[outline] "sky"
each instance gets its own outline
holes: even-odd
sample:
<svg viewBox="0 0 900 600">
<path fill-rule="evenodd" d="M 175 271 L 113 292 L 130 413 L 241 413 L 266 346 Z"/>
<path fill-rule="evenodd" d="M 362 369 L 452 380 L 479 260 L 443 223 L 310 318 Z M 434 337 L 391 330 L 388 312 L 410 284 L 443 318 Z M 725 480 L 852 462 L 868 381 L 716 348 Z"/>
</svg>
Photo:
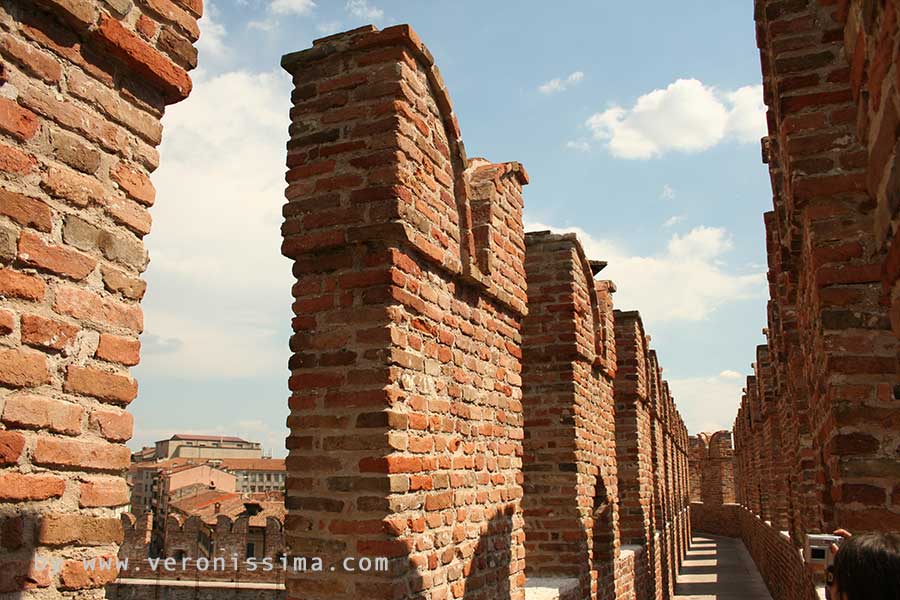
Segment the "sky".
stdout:
<svg viewBox="0 0 900 600">
<path fill-rule="evenodd" d="M 166 111 L 160 168 L 152 175 L 158 192 L 152 233 L 145 239 L 150 253 L 141 365 L 134 369 L 141 391 L 132 408 L 136 421 L 133 449 L 178 432 L 236 434 L 259 442 L 275 456 L 284 456 L 292 281 L 289 261 L 279 254 L 291 81 L 278 65 L 282 54 L 307 48 L 319 37 L 371 23 L 381 28 L 400 23 L 410 23 L 431 50 L 447 84 L 469 156 L 523 163 L 532 178 L 525 190 L 525 228 L 577 232 L 589 257 L 610 262 L 602 276 L 617 282 L 616 307 L 640 311 L 679 408 L 691 433 L 731 428 L 756 345 L 764 342 L 766 289 L 763 212 L 771 207 L 771 194 L 759 142 L 766 130 L 751 4 L 736 0 L 650 0 L 638 3 L 603 0 L 557 2 L 372 0 L 206 0 L 192 96 Z"/>
</svg>

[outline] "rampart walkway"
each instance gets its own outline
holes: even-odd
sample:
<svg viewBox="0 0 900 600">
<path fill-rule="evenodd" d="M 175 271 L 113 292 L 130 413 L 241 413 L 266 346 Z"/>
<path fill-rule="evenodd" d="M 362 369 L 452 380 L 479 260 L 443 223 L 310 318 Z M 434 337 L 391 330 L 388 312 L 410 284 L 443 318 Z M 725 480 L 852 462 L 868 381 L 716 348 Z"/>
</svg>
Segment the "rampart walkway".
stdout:
<svg viewBox="0 0 900 600">
<path fill-rule="evenodd" d="M 749 554 L 740 539 L 701 534 L 693 537 L 691 545 L 677 579 L 676 600 L 772 600 L 765 585 Z"/>
</svg>

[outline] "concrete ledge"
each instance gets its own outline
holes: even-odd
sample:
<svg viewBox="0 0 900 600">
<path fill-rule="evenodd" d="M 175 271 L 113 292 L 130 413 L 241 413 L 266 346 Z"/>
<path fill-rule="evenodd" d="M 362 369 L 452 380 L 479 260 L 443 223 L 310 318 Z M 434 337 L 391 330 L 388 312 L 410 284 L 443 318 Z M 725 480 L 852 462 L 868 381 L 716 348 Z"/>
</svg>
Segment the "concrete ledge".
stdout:
<svg viewBox="0 0 900 600">
<path fill-rule="evenodd" d="M 578 597 L 579 587 L 578 579 L 574 578 L 558 577 L 541 577 L 527 579 L 525 586 L 525 600 L 565 600 Z"/>
</svg>

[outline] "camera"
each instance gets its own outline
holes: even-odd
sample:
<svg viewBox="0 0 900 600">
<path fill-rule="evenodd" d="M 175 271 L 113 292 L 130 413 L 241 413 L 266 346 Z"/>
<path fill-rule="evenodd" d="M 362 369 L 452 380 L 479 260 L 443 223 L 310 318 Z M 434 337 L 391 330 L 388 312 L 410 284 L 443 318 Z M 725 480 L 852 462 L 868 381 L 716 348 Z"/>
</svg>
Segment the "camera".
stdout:
<svg viewBox="0 0 900 600">
<path fill-rule="evenodd" d="M 818 565 L 830 565 L 833 561 L 833 555 L 832 544 L 840 545 L 843 538 L 839 536 L 824 534 L 807 534 L 804 550 L 804 557 L 807 563 Z"/>
</svg>

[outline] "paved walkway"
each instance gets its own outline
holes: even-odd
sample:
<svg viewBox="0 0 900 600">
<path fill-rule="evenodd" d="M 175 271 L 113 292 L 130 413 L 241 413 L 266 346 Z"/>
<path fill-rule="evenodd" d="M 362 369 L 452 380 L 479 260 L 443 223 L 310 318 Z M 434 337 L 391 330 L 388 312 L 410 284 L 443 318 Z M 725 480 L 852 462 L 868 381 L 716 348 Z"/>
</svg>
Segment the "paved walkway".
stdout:
<svg viewBox="0 0 900 600">
<path fill-rule="evenodd" d="M 772 600 L 750 556 L 740 539 L 715 536 L 703 534 L 694 536 L 691 545 L 677 579 L 676 600 Z"/>
</svg>

